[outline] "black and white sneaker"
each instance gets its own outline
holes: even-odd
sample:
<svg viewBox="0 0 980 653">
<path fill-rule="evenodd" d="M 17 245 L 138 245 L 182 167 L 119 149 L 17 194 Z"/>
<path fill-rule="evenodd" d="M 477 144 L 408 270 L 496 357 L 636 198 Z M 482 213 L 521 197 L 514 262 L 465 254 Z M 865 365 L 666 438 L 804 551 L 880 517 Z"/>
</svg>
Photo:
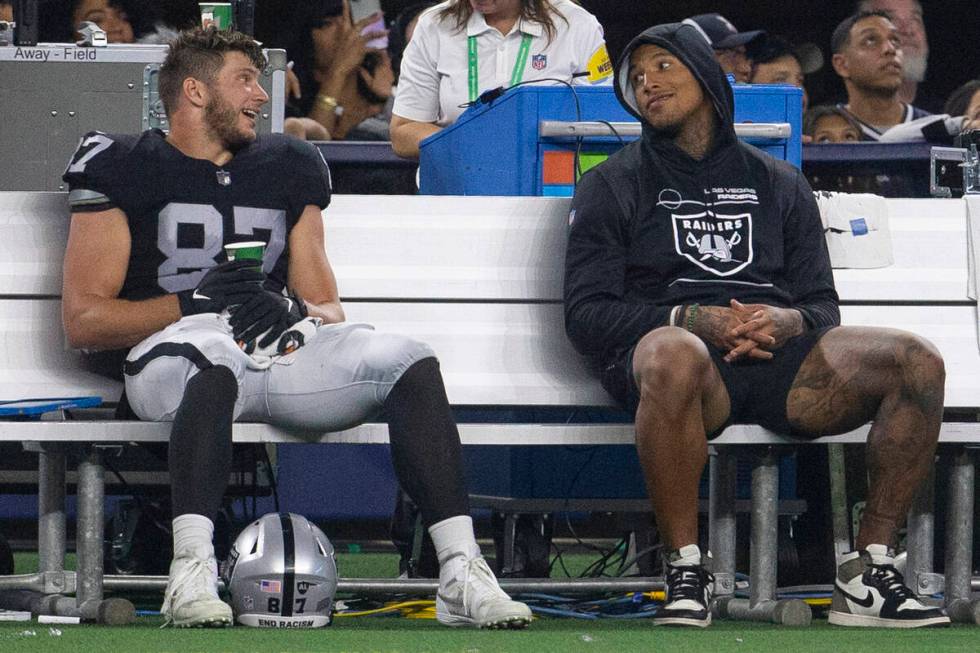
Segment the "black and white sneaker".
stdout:
<svg viewBox="0 0 980 653">
<path fill-rule="evenodd" d="M 669 553 L 664 559 L 664 570 L 666 589 L 665 605 L 658 610 L 652 621 L 658 625 L 667 625 L 705 627 L 711 624 L 710 602 L 714 578 L 709 570 L 710 554 L 702 557 L 698 545 L 688 545 Z"/>
<path fill-rule="evenodd" d="M 903 576 L 895 569 L 893 552 L 883 545 L 871 544 L 863 551 L 857 551 L 846 554 L 838 568 L 828 621 L 832 624 L 844 626 L 906 628 L 948 625 L 951 621 L 941 608 L 926 605 L 919 601 L 911 589 L 904 584 Z"/>
</svg>

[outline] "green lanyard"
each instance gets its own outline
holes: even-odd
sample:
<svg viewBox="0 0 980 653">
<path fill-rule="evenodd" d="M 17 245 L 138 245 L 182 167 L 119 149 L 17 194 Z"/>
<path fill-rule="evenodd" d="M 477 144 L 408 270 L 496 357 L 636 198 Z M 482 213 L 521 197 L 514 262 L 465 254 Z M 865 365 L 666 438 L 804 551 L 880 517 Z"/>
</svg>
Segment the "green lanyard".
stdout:
<svg viewBox="0 0 980 653">
<path fill-rule="evenodd" d="M 479 96 L 477 36 L 468 36 L 468 71 L 469 101 L 474 102 Z M 524 33 L 509 85 L 513 86 L 522 80 L 533 36 Z"/>
</svg>

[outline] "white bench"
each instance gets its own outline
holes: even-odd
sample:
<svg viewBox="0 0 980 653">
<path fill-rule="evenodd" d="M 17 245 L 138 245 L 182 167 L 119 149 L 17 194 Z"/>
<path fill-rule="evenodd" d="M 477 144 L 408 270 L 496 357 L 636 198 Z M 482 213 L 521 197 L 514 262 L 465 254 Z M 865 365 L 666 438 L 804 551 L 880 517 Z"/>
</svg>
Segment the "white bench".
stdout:
<svg viewBox="0 0 980 653">
<path fill-rule="evenodd" d="M 611 401 L 568 343 L 562 327 L 561 288 L 568 200 L 545 198 L 338 196 L 324 214 L 328 254 L 337 276 L 348 319 L 411 335 L 432 345 L 440 359 L 451 404 L 472 406 L 611 406 Z M 966 299 L 965 207 L 961 200 L 894 200 L 889 202 L 896 265 L 882 270 L 837 270 L 844 323 L 900 327 L 929 337 L 943 353 L 947 364 L 946 409 L 976 413 L 980 401 L 980 364 L 975 325 L 976 307 Z M 0 193 L 0 398 L 97 394 L 114 402 L 120 386 L 85 370 L 80 355 L 66 347 L 60 321 L 61 260 L 69 222 L 63 193 Z M 0 440 L 26 442 L 43 449 L 40 519 L 41 573 L 30 578 L 0 579 L 0 588 L 21 586 L 51 593 L 77 591 L 79 606 L 101 600 L 102 470 L 94 443 L 167 441 L 169 424 L 107 421 L 3 423 Z M 758 449 L 761 453 L 753 472 L 751 600 L 721 600 L 722 614 L 787 623 L 808 623 L 810 610 L 799 601 L 775 601 L 776 448 L 804 443 L 752 426 L 733 426 L 713 442 L 710 542 L 719 568 L 717 591 L 730 598 L 734 587 L 734 453 Z M 459 430 L 464 444 L 519 445 L 633 444 L 631 424 L 462 424 Z M 63 484 L 65 461 L 55 443 L 86 443 L 86 456 L 79 468 L 79 571 L 76 579 L 59 565 L 64 549 Z M 338 433 L 299 433 L 261 424 L 235 424 L 234 442 L 309 442 L 386 443 L 386 426 L 369 424 Z M 928 512 L 922 512 L 914 549 L 910 551 L 910 578 L 923 593 L 942 590 L 932 571 Z M 972 529 L 957 529 L 957 556 L 946 564 L 947 604 L 969 598 L 971 543 L 962 540 Z M 953 472 L 963 489 L 950 499 L 962 522 L 968 499 L 972 518 L 972 460 L 966 452 Z M 953 445 L 980 442 L 980 423 L 948 421 L 943 424 L 941 442 Z M 820 444 L 864 442 L 867 427 L 849 434 L 817 439 Z"/>
</svg>

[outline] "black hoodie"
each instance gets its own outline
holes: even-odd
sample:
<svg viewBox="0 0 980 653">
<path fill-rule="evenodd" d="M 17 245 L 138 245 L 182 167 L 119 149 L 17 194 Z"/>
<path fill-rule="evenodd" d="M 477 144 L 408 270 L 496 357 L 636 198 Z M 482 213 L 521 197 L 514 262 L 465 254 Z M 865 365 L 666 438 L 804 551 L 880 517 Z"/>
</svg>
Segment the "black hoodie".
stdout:
<svg viewBox="0 0 980 653">
<path fill-rule="evenodd" d="M 642 123 L 642 136 L 581 177 L 573 200 L 566 257 L 564 294 L 566 333 L 578 351 L 604 362 L 636 344 L 648 331 L 667 324 L 673 306 L 686 303 L 728 306 L 730 299 L 800 309 L 807 328 L 839 325 L 838 300 L 818 209 L 810 187 L 799 170 L 735 139 L 733 92 L 698 26 L 684 22 L 651 27 L 630 42 L 617 64 L 615 87 L 618 98 Z M 712 149 L 701 161 L 692 158 L 641 118 L 628 77 L 630 52 L 644 44 L 653 44 L 668 50 L 687 66 L 701 85 L 720 118 Z"/>
</svg>

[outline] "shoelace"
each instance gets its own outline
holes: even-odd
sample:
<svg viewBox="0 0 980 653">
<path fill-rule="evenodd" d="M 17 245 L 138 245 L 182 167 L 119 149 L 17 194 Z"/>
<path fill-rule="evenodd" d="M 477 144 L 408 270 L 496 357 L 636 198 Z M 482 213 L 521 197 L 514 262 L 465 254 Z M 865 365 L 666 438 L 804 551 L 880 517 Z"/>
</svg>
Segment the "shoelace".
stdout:
<svg viewBox="0 0 980 653">
<path fill-rule="evenodd" d="M 471 583 L 483 585 L 490 593 L 498 598 L 506 599 L 510 598 L 500 589 L 488 565 L 483 557 L 479 556 L 471 559 L 467 562 L 463 579 L 463 584 L 462 605 L 468 609 L 468 602 Z"/>
<path fill-rule="evenodd" d="M 191 558 L 189 562 L 184 566 L 175 578 L 170 591 L 165 597 L 164 610 L 168 615 L 163 626 L 173 622 L 172 613 L 169 609 L 175 598 L 188 589 L 195 589 L 194 585 L 199 586 L 210 595 L 208 579 L 212 577 L 213 573 L 208 561 L 198 558 Z"/>
<path fill-rule="evenodd" d="M 869 565 L 871 578 L 884 585 L 885 590 L 900 600 L 913 599 L 917 598 L 913 592 L 904 583 L 904 578 L 900 572 L 891 564 L 876 564 L 872 563 Z"/>
<path fill-rule="evenodd" d="M 713 575 L 701 566 L 675 566 L 667 565 L 667 577 L 668 601 L 672 603 L 681 600 L 693 600 L 701 604 L 705 604 L 705 586 L 714 581 Z"/>
</svg>

